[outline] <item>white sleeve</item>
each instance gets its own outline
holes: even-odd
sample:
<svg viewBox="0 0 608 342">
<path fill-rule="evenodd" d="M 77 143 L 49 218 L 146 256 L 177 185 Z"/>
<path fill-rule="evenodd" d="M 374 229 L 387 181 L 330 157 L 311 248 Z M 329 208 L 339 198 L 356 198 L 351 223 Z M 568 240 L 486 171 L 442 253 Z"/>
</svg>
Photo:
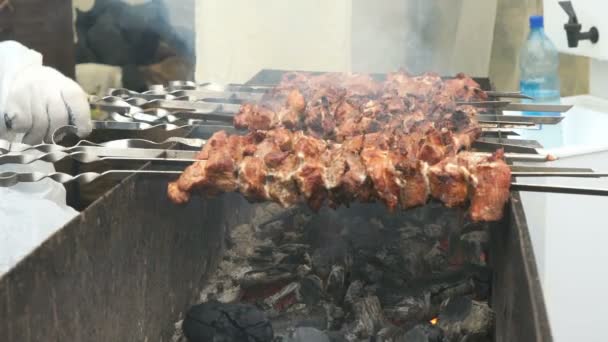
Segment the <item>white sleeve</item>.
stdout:
<svg viewBox="0 0 608 342">
<path fill-rule="evenodd" d="M 12 113 L 8 111 L 11 90 L 18 75 L 26 69 L 31 67 L 42 66 L 42 55 L 34 50 L 30 49 L 15 41 L 5 41 L 0 43 L 0 138 L 11 140 L 20 140 L 19 136 L 23 136 L 31 126 L 32 120 L 29 113 L 26 113 L 17 118 L 16 113 Z"/>
</svg>

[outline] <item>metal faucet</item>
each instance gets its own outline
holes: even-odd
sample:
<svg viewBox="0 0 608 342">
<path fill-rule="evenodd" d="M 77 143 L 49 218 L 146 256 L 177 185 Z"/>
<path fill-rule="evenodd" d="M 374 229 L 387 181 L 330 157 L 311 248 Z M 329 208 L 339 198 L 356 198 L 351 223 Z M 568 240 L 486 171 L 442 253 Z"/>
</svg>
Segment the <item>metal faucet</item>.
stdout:
<svg viewBox="0 0 608 342">
<path fill-rule="evenodd" d="M 573 48 L 578 46 L 578 42 L 582 40 L 590 40 L 594 44 L 598 42 L 599 38 L 599 32 L 596 27 L 591 27 L 589 31 L 585 32 L 581 32 L 582 28 L 582 25 L 578 23 L 577 17 L 572 5 L 571 1 L 560 1 L 559 4 L 562 7 L 569 17 L 569 21 L 563 26 L 566 31 L 567 37 L 569 47 Z"/>
</svg>

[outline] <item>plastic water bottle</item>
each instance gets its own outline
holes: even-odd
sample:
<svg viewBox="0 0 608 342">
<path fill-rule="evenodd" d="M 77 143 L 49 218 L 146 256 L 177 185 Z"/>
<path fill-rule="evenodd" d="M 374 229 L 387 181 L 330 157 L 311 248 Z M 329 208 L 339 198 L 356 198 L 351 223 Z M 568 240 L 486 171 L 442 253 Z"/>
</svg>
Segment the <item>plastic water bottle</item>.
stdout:
<svg viewBox="0 0 608 342">
<path fill-rule="evenodd" d="M 528 100 L 522 102 L 527 103 L 560 104 L 559 54 L 555 46 L 545 34 L 544 29 L 543 16 L 531 16 L 529 21 L 530 23 L 530 32 L 527 40 L 521 52 L 520 59 L 520 91 L 524 94 L 531 96 L 535 100 Z M 561 125 L 543 125 L 535 133 L 534 130 L 527 130 L 526 137 L 532 139 L 536 139 L 547 148 L 560 146 L 562 142 Z M 560 113 L 548 112 L 524 112 L 523 115 L 533 115 L 560 116 Z"/>
<path fill-rule="evenodd" d="M 535 98 L 535 102 L 544 103 L 559 103 L 560 97 L 559 62 L 559 57 L 558 52 L 554 45 L 544 33 L 543 16 L 530 16 L 530 32 L 526 43 L 521 52 L 520 59 L 520 88 L 521 92 Z"/>
</svg>

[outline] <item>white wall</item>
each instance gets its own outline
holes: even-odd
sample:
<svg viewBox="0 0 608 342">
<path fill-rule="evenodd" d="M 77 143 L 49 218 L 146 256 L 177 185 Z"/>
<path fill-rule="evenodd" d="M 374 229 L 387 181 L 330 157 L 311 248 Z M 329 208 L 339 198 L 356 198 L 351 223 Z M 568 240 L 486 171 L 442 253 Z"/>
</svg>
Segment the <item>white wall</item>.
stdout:
<svg viewBox="0 0 608 342">
<path fill-rule="evenodd" d="M 196 79 L 200 82 L 209 80 L 220 82 L 244 82 L 261 69 L 268 68 L 327 71 L 348 71 L 350 67 L 350 36 L 351 0 L 345 0 L 263 0 L 198 0 L 196 12 L 196 44 L 197 64 Z"/>
<path fill-rule="evenodd" d="M 451 74 L 462 71 L 477 76 L 488 76 L 497 0 L 455 0 L 384 0 L 380 1 L 358 0 L 198 0 L 196 4 L 196 23 L 197 81 L 245 82 L 262 68 L 325 71 L 385 72 L 403 67 L 417 71 L 433 70 L 445 74 Z"/>
<path fill-rule="evenodd" d="M 407 12 L 408 8 L 406 1 L 396 0 L 383 0 L 380 7 L 376 1 L 360 0 L 352 0 L 352 34 L 351 38 L 352 48 L 352 72 L 383 73 L 396 70 L 399 66 L 405 66 L 407 49 Z"/>
<path fill-rule="evenodd" d="M 366 72 L 388 72 L 403 67 L 414 72 L 434 71 L 446 75 L 462 72 L 477 76 L 488 76 L 489 67 L 497 5 L 497 0 L 480 1 L 476 0 L 386 0 L 380 1 L 352 0 L 352 61 L 353 71 Z"/>
</svg>

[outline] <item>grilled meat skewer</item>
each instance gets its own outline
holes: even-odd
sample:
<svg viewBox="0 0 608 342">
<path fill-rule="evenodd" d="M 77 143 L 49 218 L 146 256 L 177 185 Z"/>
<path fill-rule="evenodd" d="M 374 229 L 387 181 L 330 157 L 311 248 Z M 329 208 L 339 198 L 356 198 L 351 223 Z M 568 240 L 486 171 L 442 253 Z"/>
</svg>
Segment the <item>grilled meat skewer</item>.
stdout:
<svg viewBox="0 0 608 342">
<path fill-rule="evenodd" d="M 454 144 L 443 144 L 439 141 L 421 139 L 406 135 L 391 135 L 375 133 L 353 137 L 343 144 L 337 144 L 305 135 L 302 131 L 293 133 L 285 128 L 264 132 L 252 132 L 245 136 L 229 136 L 222 132 L 216 133 L 208 142 L 198 156 L 199 161 L 187 168 L 177 181 L 169 184 L 168 195 L 174 203 L 188 202 L 192 192 L 199 191 L 210 196 L 225 192 L 238 191 L 251 201 L 274 201 L 287 207 L 304 201 L 314 210 L 318 210 L 326 201 L 332 207 L 347 205 L 353 201 L 368 202 L 379 200 L 393 211 L 398 207 L 405 209 L 425 204 L 431 196 L 451 207 L 465 205 L 470 198 L 471 219 L 478 221 L 490 221 L 500 219 L 509 194 L 510 170 L 501 153 L 486 157 L 464 152 L 458 154 Z"/>
<path fill-rule="evenodd" d="M 315 76 L 299 73 L 286 74 L 280 83 L 266 94 L 258 104 L 243 104 L 234 119 L 234 126 L 241 129 L 258 130 L 267 130 L 279 127 L 284 127 L 293 131 L 302 130 L 312 136 L 341 142 L 352 136 L 390 129 L 399 129 L 405 134 L 424 126 L 432 125 L 442 129 L 448 121 L 452 127 L 456 117 L 461 121 L 459 126 L 478 127 L 476 107 L 456 105 L 456 99 L 483 99 L 487 97 L 473 80 L 462 75 L 450 80 L 443 81 L 438 75 L 428 74 L 421 76 L 411 77 L 404 73 L 389 74 L 386 81 L 381 83 L 366 75 L 326 74 Z"/>
</svg>

